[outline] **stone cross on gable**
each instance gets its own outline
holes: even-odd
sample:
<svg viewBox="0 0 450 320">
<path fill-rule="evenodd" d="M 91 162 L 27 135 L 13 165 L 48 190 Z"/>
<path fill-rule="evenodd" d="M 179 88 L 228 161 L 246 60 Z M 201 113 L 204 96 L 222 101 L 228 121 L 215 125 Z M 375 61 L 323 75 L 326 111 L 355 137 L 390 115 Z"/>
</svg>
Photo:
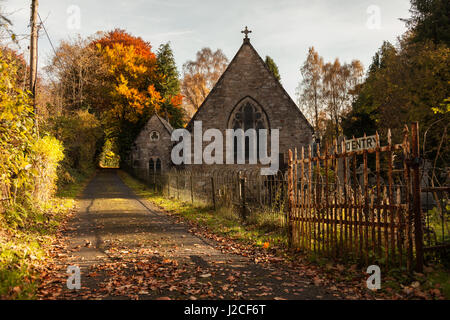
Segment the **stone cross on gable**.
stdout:
<svg viewBox="0 0 450 320">
<path fill-rule="evenodd" d="M 249 33 L 252 33 L 252 31 L 248 30 L 247 26 L 244 28 L 246 29 L 240 32 L 245 34 L 245 38 L 243 39 L 249 39 L 248 36 Z"/>
</svg>

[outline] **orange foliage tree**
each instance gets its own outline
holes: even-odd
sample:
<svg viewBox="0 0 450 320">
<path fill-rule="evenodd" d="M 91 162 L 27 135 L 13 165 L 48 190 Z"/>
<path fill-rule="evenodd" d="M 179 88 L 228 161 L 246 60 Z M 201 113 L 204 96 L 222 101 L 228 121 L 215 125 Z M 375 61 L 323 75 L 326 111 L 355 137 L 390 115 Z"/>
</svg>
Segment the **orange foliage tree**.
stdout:
<svg viewBox="0 0 450 320">
<path fill-rule="evenodd" d="M 151 45 L 140 38 L 132 36 L 123 30 L 117 29 L 104 34 L 101 38 L 92 41 L 92 46 L 96 47 L 99 53 L 103 58 L 108 72 L 104 83 L 110 84 L 110 91 L 101 104 L 94 107 L 100 115 L 106 128 L 106 138 L 116 141 L 122 154 L 127 152 L 135 137 L 150 116 L 154 113 L 170 118 L 170 114 L 181 108 L 181 95 L 174 93 L 170 95 L 160 89 L 167 76 L 159 70 L 157 57 L 152 51 Z"/>
</svg>

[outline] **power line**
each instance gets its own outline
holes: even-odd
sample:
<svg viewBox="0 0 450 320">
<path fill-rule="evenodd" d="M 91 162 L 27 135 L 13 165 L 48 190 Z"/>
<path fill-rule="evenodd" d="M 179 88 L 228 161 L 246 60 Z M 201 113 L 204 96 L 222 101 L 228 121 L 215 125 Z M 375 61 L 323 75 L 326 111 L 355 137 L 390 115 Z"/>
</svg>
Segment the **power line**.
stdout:
<svg viewBox="0 0 450 320">
<path fill-rule="evenodd" d="M 51 39 L 48 33 L 44 23 L 41 18 L 39 12 L 37 14 L 38 16 L 45 33 L 48 40 L 51 46 L 54 53 L 56 59 L 62 64 L 62 63 L 59 57 L 56 52 L 55 48 Z M 44 69 L 44 70 L 47 74 L 48 75 L 50 80 L 53 84 L 56 89 L 58 87 L 57 85 L 52 78 L 48 71 Z M 58 82 L 59 85 L 59 90 L 63 89 L 62 88 L 62 83 L 60 82 Z"/>
<path fill-rule="evenodd" d="M 54 53 L 57 58 L 58 58 L 55 48 L 48 33 L 44 23 L 41 18 L 38 12 L 38 16 L 42 26 L 45 32 L 47 39 L 48 39 Z"/>
</svg>

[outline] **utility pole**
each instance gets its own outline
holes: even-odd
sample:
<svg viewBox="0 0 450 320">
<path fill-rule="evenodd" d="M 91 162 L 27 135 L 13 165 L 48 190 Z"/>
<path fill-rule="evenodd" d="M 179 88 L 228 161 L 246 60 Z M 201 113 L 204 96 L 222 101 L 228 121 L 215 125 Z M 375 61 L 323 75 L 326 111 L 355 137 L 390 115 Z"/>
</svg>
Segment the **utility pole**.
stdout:
<svg viewBox="0 0 450 320">
<path fill-rule="evenodd" d="M 30 24 L 31 28 L 30 47 L 30 83 L 29 88 L 32 94 L 33 102 L 34 114 L 36 127 L 37 125 L 37 118 L 36 99 L 36 95 L 37 61 L 37 55 L 38 33 L 38 28 L 37 24 L 38 10 L 37 12 L 38 4 L 38 0 L 32 0 L 31 7 L 31 11 Z"/>
</svg>

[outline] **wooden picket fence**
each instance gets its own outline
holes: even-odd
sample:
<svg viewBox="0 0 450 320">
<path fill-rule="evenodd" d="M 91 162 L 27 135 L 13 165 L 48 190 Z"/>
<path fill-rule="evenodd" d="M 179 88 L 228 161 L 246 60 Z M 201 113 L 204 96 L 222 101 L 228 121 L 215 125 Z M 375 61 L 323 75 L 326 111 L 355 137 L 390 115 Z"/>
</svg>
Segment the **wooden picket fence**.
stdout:
<svg viewBox="0 0 450 320">
<path fill-rule="evenodd" d="M 420 206 L 419 167 L 419 146 L 418 123 L 413 123 L 410 130 L 406 125 L 402 143 L 396 144 L 392 143 L 390 131 L 382 142 L 376 134 L 376 146 L 363 150 L 347 151 L 343 140 L 339 145 L 336 140 L 332 146 L 325 146 L 321 151 L 319 147 L 298 150 L 289 150 L 288 161 L 288 219 L 290 243 L 306 252 L 330 256 L 335 258 L 354 259 L 365 265 L 375 264 L 389 267 L 404 267 L 421 271 L 423 267 L 423 249 L 422 218 Z"/>
</svg>

